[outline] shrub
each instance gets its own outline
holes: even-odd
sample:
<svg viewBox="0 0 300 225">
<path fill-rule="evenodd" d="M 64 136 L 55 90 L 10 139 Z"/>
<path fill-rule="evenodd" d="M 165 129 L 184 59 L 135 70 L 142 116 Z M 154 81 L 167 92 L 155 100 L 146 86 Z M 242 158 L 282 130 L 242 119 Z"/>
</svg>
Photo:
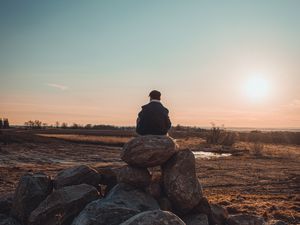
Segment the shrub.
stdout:
<svg viewBox="0 0 300 225">
<path fill-rule="evenodd" d="M 224 145 L 225 146 L 233 146 L 238 139 L 238 137 L 237 133 L 233 132 L 230 132 L 224 131 L 222 140 L 220 144 Z"/>
<path fill-rule="evenodd" d="M 207 143 L 212 144 L 220 144 L 221 138 L 221 129 L 219 127 L 215 127 L 213 124 L 213 126 L 209 132 L 206 139 Z"/>
<path fill-rule="evenodd" d="M 260 142 L 253 142 L 251 146 L 251 150 L 250 148 L 252 154 L 256 156 L 262 156 L 263 154 L 264 144 Z"/>
<path fill-rule="evenodd" d="M 237 133 L 235 132 L 226 131 L 225 129 L 220 129 L 222 128 L 217 127 L 213 124 L 211 129 L 207 135 L 206 139 L 207 143 L 212 144 L 219 144 L 225 146 L 231 146 L 237 141 L 238 137 Z"/>
</svg>

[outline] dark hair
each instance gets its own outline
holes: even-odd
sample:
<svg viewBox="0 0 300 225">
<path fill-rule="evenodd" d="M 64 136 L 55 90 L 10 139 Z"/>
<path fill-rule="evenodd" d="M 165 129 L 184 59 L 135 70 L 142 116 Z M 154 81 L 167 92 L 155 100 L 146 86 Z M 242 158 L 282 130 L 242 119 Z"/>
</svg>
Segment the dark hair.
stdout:
<svg viewBox="0 0 300 225">
<path fill-rule="evenodd" d="M 160 100 L 161 96 L 161 93 L 159 91 L 155 90 L 154 90 L 150 92 L 149 97 L 152 99 Z"/>
</svg>

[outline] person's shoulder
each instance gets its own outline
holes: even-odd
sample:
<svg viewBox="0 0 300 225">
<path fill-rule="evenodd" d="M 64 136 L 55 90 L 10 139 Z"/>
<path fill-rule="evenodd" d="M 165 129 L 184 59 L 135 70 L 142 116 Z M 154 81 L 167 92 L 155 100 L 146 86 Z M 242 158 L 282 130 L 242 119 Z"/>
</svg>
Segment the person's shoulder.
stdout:
<svg viewBox="0 0 300 225">
<path fill-rule="evenodd" d="M 165 108 L 166 113 L 169 113 L 169 110 L 165 107 L 163 105 L 164 110 Z"/>
<path fill-rule="evenodd" d="M 150 103 L 148 103 L 142 106 L 140 107 L 143 109 L 145 109 L 149 107 Z"/>
<path fill-rule="evenodd" d="M 162 103 L 160 104 L 163 109 L 164 109 L 166 113 L 169 113 L 169 111 Z"/>
</svg>

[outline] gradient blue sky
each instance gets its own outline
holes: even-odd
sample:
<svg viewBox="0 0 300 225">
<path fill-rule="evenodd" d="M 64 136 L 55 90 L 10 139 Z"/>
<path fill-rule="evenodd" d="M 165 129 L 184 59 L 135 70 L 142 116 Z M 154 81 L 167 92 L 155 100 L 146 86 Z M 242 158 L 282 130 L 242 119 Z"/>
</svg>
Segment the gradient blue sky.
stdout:
<svg viewBox="0 0 300 225">
<path fill-rule="evenodd" d="M 161 90 L 164 104 L 170 109 L 170 114 L 173 124 L 208 126 L 213 122 L 227 126 L 254 127 L 300 127 L 300 0 L 271 0 L 187 1 L 131 1 L 76 1 L 52 0 L 46 1 L 0 0 L 0 86 L 1 102 L 0 117 L 8 117 L 13 124 L 22 124 L 29 119 L 39 119 L 50 124 L 58 121 L 101 124 L 134 125 L 140 106 L 148 101 L 147 96 L 151 89 Z M 269 84 L 266 96 L 254 99 L 245 93 L 248 80 L 257 76 L 261 77 Z"/>
</svg>

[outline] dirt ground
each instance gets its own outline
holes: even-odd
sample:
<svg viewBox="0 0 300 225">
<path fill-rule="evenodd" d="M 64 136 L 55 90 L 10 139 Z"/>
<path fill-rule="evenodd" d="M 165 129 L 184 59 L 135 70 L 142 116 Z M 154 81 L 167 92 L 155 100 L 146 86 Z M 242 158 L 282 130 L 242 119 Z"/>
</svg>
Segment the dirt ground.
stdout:
<svg viewBox="0 0 300 225">
<path fill-rule="evenodd" d="M 213 203 L 218 203 L 226 207 L 231 214 L 242 212 L 261 215 L 268 219 L 279 219 L 292 224 L 300 224 L 300 146 L 274 145 L 265 145 L 257 152 L 250 143 L 238 143 L 232 148 L 223 148 L 219 146 L 208 146 L 201 138 L 186 138 L 176 140 L 182 148 L 190 147 L 193 151 L 209 151 L 221 153 L 232 153 L 231 157 L 226 157 L 206 159 L 196 158 L 196 170 L 205 195 Z M 57 137 L 53 131 L 48 135 L 44 130 L 42 135 L 28 130 L 14 130 L 2 134 L 0 145 L 0 195 L 9 192 L 13 192 L 21 175 L 29 171 L 36 172 L 40 171 L 53 176 L 61 169 L 75 165 L 84 164 L 99 168 L 99 167 L 120 166 L 124 164 L 119 157 L 121 150 L 120 144 L 128 141 L 130 137 L 106 137 L 98 133 L 88 134 L 72 134 L 64 135 L 60 133 Z"/>
</svg>

